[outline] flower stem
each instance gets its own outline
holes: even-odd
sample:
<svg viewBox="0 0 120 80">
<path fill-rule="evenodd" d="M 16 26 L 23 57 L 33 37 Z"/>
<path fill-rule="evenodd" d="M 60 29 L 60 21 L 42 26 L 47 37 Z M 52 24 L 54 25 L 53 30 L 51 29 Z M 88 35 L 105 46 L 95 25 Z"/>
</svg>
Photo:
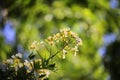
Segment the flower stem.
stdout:
<svg viewBox="0 0 120 80">
<path fill-rule="evenodd" d="M 54 54 L 49 57 L 46 61 L 48 61 L 54 57 L 64 49 L 67 44 L 68 43 L 66 43 L 63 48 L 58 51 Z"/>
</svg>

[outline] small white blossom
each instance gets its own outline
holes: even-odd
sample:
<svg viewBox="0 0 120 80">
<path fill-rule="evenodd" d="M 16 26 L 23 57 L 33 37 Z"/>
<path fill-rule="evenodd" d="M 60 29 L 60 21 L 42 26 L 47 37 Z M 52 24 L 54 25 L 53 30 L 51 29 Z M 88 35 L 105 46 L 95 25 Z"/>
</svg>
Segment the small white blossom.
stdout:
<svg viewBox="0 0 120 80">
<path fill-rule="evenodd" d="M 67 52 L 67 51 L 63 49 L 63 53 L 66 54 Z"/>
<path fill-rule="evenodd" d="M 43 41 L 41 41 L 40 44 L 43 48 L 45 46 Z"/>
<path fill-rule="evenodd" d="M 28 60 L 25 60 L 24 63 L 24 65 L 28 65 L 29 64 Z"/>
<path fill-rule="evenodd" d="M 76 52 L 78 51 L 78 47 L 76 45 L 75 47 L 71 49 Z"/>
<path fill-rule="evenodd" d="M 63 51 L 62 58 L 65 59 L 65 54 L 66 56 L 67 51 L 63 49 Z"/>
<path fill-rule="evenodd" d="M 45 70 L 46 77 L 48 77 L 50 75 L 50 71 L 49 70 Z"/>
<path fill-rule="evenodd" d="M 15 57 L 15 55 L 10 56 L 14 59 Z"/>
<path fill-rule="evenodd" d="M 18 53 L 17 52 L 16 57 L 21 58 L 22 58 L 22 54 L 20 53 Z"/>
<path fill-rule="evenodd" d="M 78 47 L 80 45 L 82 45 L 82 41 L 78 36 L 76 39 Z"/>
<path fill-rule="evenodd" d="M 77 46 L 76 46 L 73 48 L 72 49 L 74 52 L 74 56 L 76 56 L 77 52 L 78 51 L 79 51 Z"/>
<path fill-rule="evenodd" d="M 21 63 L 17 65 L 21 68 L 22 66 L 23 68 L 23 64 Z"/>
<path fill-rule="evenodd" d="M 13 60 L 11 59 L 7 59 L 7 63 L 12 64 L 13 64 Z"/>
</svg>

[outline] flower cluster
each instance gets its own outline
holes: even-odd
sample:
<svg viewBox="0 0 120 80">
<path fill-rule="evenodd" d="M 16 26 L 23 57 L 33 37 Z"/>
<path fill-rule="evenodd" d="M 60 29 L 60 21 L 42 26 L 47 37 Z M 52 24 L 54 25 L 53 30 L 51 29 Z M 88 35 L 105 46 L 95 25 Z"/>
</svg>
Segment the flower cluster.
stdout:
<svg viewBox="0 0 120 80">
<path fill-rule="evenodd" d="M 82 41 L 80 37 L 79 39 L 79 36 L 75 33 L 70 30 L 70 28 L 63 28 L 65 29 L 60 29 L 60 31 L 52 36 L 50 36 L 45 40 L 52 46 L 57 46 L 55 45 L 60 46 L 61 46 L 62 50 L 62 54 L 63 52 L 62 56 L 64 60 L 66 54 L 70 52 L 73 52 L 75 57 L 78 50 L 79 52 L 78 48 L 81 44 L 82 46 Z"/>
<path fill-rule="evenodd" d="M 29 48 L 33 50 L 38 50 L 38 46 L 41 44 L 36 41 L 34 41 Z"/>
<path fill-rule="evenodd" d="M 73 32 L 68 28 L 63 28 L 65 29 L 61 29 L 58 33 L 54 34 L 43 41 L 39 42 L 35 41 L 29 46 L 30 52 L 30 53 L 27 60 L 23 58 L 21 53 L 19 53 L 15 55 L 11 56 L 11 59 L 7 59 L 4 63 L 5 64 L 5 68 L 3 72 L 4 73 L 8 75 L 5 76 L 5 80 L 7 79 L 11 80 L 15 79 L 14 80 L 21 78 L 21 80 L 38 80 L 38 79 L 42 80 L 46 80 L 48 77 L 50 73 L 50 71 L 54 71 L 56 66 L 55 67 L 56 63 L 52 60 L 54 60 L 54 57 L 61 55 L 64 60 L 66 58 L 66 54 L 70 53 L 74 53 L 74 56 L 76 56 L 76 54 L 79 50 L 79 46 L 82 45 L 82 41 L 77 34 Z M 11 74 L 10 76 L 9 74 L 10 72 Z"/>
<path fill-rule="evenodd" d="M 17 77 L 23 78 L 21 77 L 25 78 L 21 80 L 33 79 L 34 80 L 39 79 L 43 79 L 41 80 L 47 79 L 50 73 L 49 68 L 48 70 L 46 66 L 46 69 L 44 65 L 45 61 L 44 63 L 41 59 L 30 60 L 26 60 L 25 58 L 25 61 L 22 57 L 22 55 L 23 54 L 19 53 L 15 55 L 13 55 L 12 54 L 11 59 L 6 59 L 8 60 L 4 61 L 4 65 L 5 65 L 3 73 L 8 74 L 8 75 L 5 76 L 5 80 L 9 80 L 7 79 L 11 80 L 15 79 L 16 80 L 20 80 L 16 78 L 19 78 Z M 10 76 L 9 74 L 10 72 L 11 74 Z M 26 73 L 23 75 L 21 74 Z M 7 73 L 4 72 L 9 72 Z"/>
<path fill-rule="evenodd" d="M 13 57 L 11 59 L 7 59 L 4 63 L 8 65 L 10 65 L 10 67 L 14 67 L 17 72 L 18 68 L 18 67 L 22 67 L 23 66 L 21 62 L 22 54 L 20 53 L 18 53 L 15 55 L 10 56 Z"/>
</svg>

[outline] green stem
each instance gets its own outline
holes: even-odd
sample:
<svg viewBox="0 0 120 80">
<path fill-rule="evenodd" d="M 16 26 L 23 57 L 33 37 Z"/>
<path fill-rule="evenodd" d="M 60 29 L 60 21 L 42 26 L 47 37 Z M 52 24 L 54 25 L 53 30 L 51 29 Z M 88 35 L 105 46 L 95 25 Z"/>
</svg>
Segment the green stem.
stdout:
<svg viewBox="0 0 120 80">
<path fill-rule="evenodd" d="M 65 44 L 63 48 L 58 51 L 47 59 L 46 61 L 48 61 L 54 57 L 64 49 L 67 44 Z"/>
<path fill-rule="evenodd" d="M 40 55 L 39 51 L 36 50 L 37 53 L 42 60 L 43 60 L 42 56 Z"/>
</svg>

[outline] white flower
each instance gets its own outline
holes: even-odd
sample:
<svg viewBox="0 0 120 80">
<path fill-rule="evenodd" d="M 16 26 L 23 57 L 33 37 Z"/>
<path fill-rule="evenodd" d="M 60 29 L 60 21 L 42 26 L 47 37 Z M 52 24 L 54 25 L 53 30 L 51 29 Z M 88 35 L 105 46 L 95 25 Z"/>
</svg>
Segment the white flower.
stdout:
<svg viewBox="0 0 120 80">
<path fill-rule="evenodd" d="M 78 36 L 76 39 L 78 47 L 80 45 L 82 45 L 82 41 Z"/>
<path fill-rule="evenodd" d="M 65 59 L 65 54 L 66 56 L 67 51 L 63 49 L 63 51 L 62 58 Z"/>
<path fill-rule="evenodd" d="M 59 30 L 61 31 L 59 32 L 65 32 L 70 31 L 70 28 L 64 28 Z"/>
<path fill-rule="evenodd" d="M 22 66 L 23 68 L 23 64 L 21 63 L 17 65 L 21 68 Z"/>
<path fill-rule="evenodd" d="M 76 45 L 75 47 L 71 49 L 76 52 L 78 51 L 78 47 Z"/>
<path fill-rule="evenodd" d="M 41 41 L 40 44 L 43 48 L 45 46 L 43 41 Z"/>
<path fill-rule="evenodd" d="M 35 41 L 30 45 L 30 49 L 34 50 L 38 50 L 38 48 L 37 48 L 39 44 L 37 41 Z"/>
<path fill-rule="evenodd" d="M 63 53 L 66 54 L 67 52 L 67 51 L 63 49 Z"/>
<path fill-rule="evenodd" d="M 10 56 L 14 59 L 15 57 L 15 55 Z"/>
<path fill-rule="evenodd" d="M 12 64 L 13 64 L 13 60 L 11 59 L 7 59 L 7 63 Z"/>
<path fill-rule="evenodd" d="M 23 64 L 25 65 L 29 65 L 29 61 L 27 60 L 25 60 Z"/>
<path fill-rule="evenodd" d="M 17 53 L 15 56 L 19 58 L 22 58 L 22 54 L 21 53 Z"/>
<path fill-rule="evenodd" d="M 73 48 L 72 49 L 74 52 L 74 56 L 76 56 L 77 52 L 78 51 L 79 51 L 77 46 L 76 46 Z"/>
<path fill-rule="evenodd" d="M 50 71 L 49 70 L 45 70 L 46 77 L 48 77 L 50 75 Z"/>
</svg>

